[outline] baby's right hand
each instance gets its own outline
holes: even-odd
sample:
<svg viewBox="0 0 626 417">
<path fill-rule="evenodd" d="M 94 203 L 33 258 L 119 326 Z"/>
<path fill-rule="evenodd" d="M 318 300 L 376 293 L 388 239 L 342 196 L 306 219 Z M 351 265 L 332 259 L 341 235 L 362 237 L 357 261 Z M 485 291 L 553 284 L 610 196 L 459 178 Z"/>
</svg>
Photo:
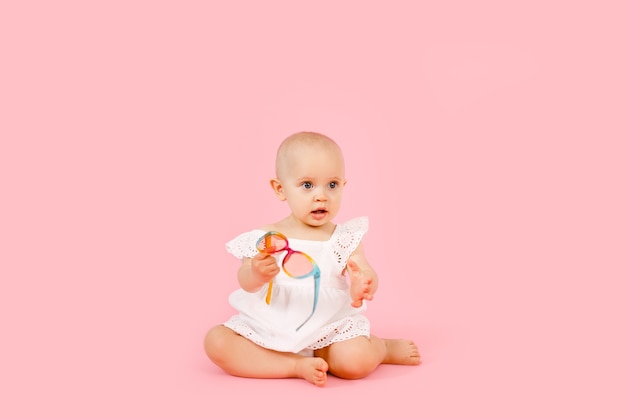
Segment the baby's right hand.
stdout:
<svg viewBox="0 0 626 417">
<path fill-rule="evenodd" d="M 252 270 L 254 275 L 260 282 L 264 283 L 268 282 L 272 279 L 279 273 L 280 269 L 277 264 L 276 260 L 271 254 L 260 253 L 252 258 Z"/>
</svg>

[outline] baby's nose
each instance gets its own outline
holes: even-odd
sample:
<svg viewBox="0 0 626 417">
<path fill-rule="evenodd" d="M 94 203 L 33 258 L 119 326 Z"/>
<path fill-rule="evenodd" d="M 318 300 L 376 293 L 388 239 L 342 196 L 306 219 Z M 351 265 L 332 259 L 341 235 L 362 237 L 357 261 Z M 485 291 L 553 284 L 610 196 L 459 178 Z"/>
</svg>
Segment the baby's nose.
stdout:
<svg viewBox="0 0 626 417">
<path fill-rule="evenodd" d="M 321 192 L 320 193 L 316 195 L 315 200 L 318 201 L 326 201 L 327 199 L 325 193 Z"/>
</svg>

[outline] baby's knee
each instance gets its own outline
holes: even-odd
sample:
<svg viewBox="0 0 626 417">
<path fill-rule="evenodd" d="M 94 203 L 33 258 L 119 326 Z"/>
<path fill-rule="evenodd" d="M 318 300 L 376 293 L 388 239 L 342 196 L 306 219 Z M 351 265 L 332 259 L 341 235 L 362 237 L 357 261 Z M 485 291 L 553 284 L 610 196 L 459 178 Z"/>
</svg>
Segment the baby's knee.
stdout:
<svg viewBox="0 0 626 417">
<path fill-rule="evenodd" d="M 330 368 L 330 372 L 334 375 L 340 378 L 347 379 L 360 379 L 365 377 L 369 375 L 375 369 L 377 365 L 369 362 L 355 361 L 354 360 L 347 363 L 343 363 Z"/>
<path fill-rule="evenodd" d="M 218 325 L 209 330 L 205 336 L 204 341 L 204 348 L 205 352 L 210 359 L 215 360 L 226 347 L 224 331 L 228 329 L 221 325 Z"/>
<path fill-rule="evenodd" d="M 346 379 L 361 379 L 373 372 L 380 363 L 375 356 L 367 352 L 360 352 L 343 358 L 336 358 L 332 362 L 330 372 L 335 376 Z"/>
</svg>

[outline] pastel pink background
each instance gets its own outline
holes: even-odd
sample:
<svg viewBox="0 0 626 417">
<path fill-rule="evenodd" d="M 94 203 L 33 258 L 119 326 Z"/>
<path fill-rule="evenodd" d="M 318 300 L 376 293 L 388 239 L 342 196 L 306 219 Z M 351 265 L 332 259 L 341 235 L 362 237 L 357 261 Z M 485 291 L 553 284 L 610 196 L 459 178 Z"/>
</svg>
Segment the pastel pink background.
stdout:
<svg viewBox="0 0 626 417">
<path fill-rule="evenodd" d="M 454 1 L 203 2 L 199 1 L 4 2 L 0 8 L 0 226 L 0 393 L 1 416 L 86 415 L 215 416 L 227 410 L 243 415 L 306 416 L 395 412 L 425 416 L 625 415 L 625 197 L 626 81 L 624 9 L 619 1 Z M 381 276 L 381 287 L 368 313 L 375 334 L 414 338 L 425 360 L 418 368 L 384 366 L 363 381 L 331 379 L 323 390 L 297 380 L 248 380 L 227 376 L 205 358 L 201 343 L 206 329 L 233 314 L 226 297 L 236 286 L 237 260 L 226 253 L 223 244 L 235 235 L 287 214 L 268 188 L 276 146 L 288 133 L 312 129 L 333 136 L 344 148 L 349 183 L 339 221 L 368 214 L 372 227 L 365 240 L 367 254 Z"/>
</svg>

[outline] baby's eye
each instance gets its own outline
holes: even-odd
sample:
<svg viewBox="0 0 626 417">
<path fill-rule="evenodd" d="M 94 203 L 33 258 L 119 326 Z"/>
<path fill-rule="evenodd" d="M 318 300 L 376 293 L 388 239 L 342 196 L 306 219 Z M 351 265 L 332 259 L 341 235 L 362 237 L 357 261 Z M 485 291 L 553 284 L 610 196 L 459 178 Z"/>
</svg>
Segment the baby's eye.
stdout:
<svg viewBox="0 0 626 417">
<path fill-rule="evenodd" d="M 306 181 L 304 182 L 303 182 L 301 186 L 306 189 L 310 189 L 313 188 L 313 184 L 311 182 L 307 181 Z"/>
<path fill-rule="evenodd" d="M 334 181 L 329 183 L 329 187 L 330 189 L 334 189 L 338 187 L 338 183 Z"/>
</svg>

